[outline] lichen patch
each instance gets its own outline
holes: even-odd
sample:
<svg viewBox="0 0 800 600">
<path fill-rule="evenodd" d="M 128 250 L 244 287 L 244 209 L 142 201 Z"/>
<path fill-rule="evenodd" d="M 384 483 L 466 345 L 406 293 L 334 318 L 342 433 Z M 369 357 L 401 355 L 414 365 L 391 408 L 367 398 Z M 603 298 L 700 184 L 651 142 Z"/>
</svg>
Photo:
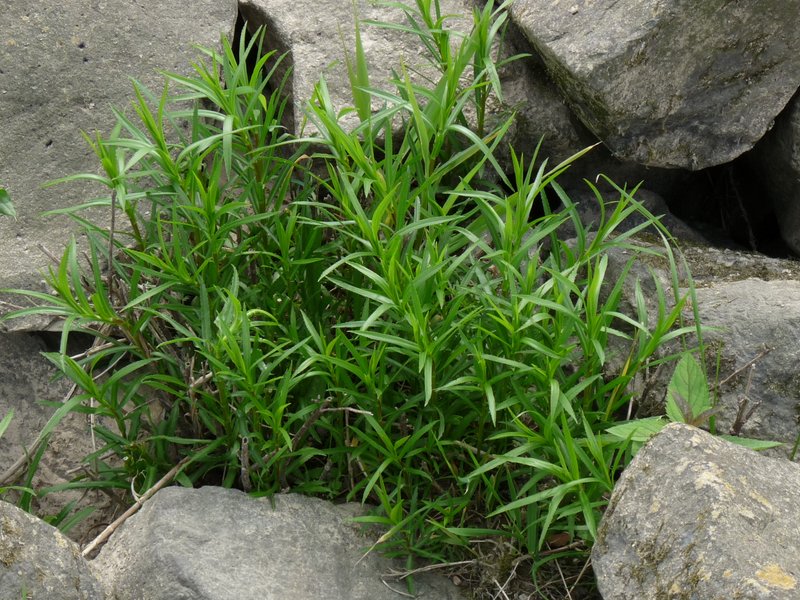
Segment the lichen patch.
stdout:
<svg viewBox="0 0 800 600">
<path fill-rule="evenodd" d="M 756 572 L 756 577 L 762 582 L 774 588 L 778 588 L 784 590 L 791 590 L 796 588 L 797 584 L 797 579 L 782 569 L 779 565 L 772 563 L 764 567 Z"/>
</svg>

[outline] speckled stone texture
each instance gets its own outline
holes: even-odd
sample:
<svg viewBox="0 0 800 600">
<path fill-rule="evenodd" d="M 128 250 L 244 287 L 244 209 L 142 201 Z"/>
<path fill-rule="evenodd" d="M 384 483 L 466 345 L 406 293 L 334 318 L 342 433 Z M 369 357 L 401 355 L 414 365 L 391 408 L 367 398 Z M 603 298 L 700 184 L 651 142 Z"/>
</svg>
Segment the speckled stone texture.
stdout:
<svg viewBox="0 0 800 600">
<path fill-rule="evenodd" d="M 725 600 L 736 599 L 790 600 L 800 597 L 800 466 L 787 461 L 768 458 L 689 426 L 672 423 L 642 448 L 619 480 L 599 529 L 592 555 L 592 562 L 604 600 L 681 599 Z"/>
</svg>

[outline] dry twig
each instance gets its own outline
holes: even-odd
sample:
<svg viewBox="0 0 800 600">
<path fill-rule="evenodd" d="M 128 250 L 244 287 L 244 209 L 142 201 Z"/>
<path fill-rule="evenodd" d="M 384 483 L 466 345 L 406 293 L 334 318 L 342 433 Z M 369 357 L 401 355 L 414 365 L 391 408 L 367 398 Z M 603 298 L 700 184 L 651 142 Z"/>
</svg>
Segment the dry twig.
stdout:
<svg viewBox="0 0 800 600">
<path fill-rule="evenodd" d="M 400 572 L 394 571 L 384 574 L 384 576 L 394 578 L 398 580 L 402 580 L 410 576 L 436 570 L 471 565 L 475 565 L 478 561 L 474 559 L 470 560 L 466 560 L 446 563 L 439 563 L 428 565 L 410 570 Z"/>
<path fill-rule="evenodd" d="M 404 597 L 411 598 L 415 598 L 415 596 L 411 594 L 401 591 L 391 587 L 385 580 L 381 579 L 381 581 L 388 589 L 397 594 Z"/>
<path fill-rule="evenodd" d="M 143 494 L 139 498 L 129 509 L 107 527 L 88 545 L 82 550 L 82 556 L 87 557 L 108 539 L 118 527 L 139 510 L 146 501 L 159 490 L 166 485 L 171 482 L 181 469 L 190 461 L 191 457 L 185 457 L 157 482 Z"/>
<path fill-rule="evenodd" d="M 757 401 L 750 406 L 750 401 L 749 394 L 752 382 L 752 378 L 755 371 L 755 364 L 750 364 L 749 371 L 744 393 L 739 399 L 737 412 L 734 421 L 729 430 L 730 435 L 739 436 L 742 428 L 745 424 L 753 415 L 756 409 L 760 406 L 761 402 Z"/>
<path fill-rule="evenodd" d="M 576 577 L 574 582 L 567 592 L 571 597 L 571 592 L 575 589 L 580 582 L 583 576 L 589 567 L 591 563 L 591 558 L 589 558 L 585 561 L 581 570 Z"/>
<path fill-rule="evenodd" d="M 753 365 L 760 360 L 770 352 L 772 351 L 772 347 L 766 347 L 760 353 L 742 366 L 734 371 L 729 376 L 712 386 L 712 389 L 718 389 L 720 388 L 741 373 Z"/>
</svg>

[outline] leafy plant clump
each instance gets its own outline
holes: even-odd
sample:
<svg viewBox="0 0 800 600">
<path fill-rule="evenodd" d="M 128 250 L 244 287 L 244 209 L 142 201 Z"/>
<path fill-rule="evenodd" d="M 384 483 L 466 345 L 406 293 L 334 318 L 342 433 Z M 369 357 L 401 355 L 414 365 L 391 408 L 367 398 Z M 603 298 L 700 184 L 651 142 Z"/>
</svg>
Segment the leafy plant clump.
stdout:
<svg viewBox="0 0 800 600">
<path fill-rule="evenodd" d="M 511 152 L 512 172 L 506 175 L 497 159 L 513 115 L 492 126 L 485 110 L 487 97 L 501 93 L 491 50 L 505 19 L 505 5 L 475 11 L 473 32 L 462 36 L 446 28 L 437 4 L 423 0 L 405 8 L 409 32 L 421 38 L 439 75 L 427 85 L 413 81 L 407 68 L 400 68 L 391 90 L 371 88 L 360 43 L 349 67 L 360 126 L 346 131 L 321 78 L 307 108 L 316 133 L 296 139 L 281 127 L 286 100 L 275 74 L 282 57 L 269 53 L 257 57 L 262 32 L 234 49 L 224 40 L 221 52 L 206 49 L 192 76 L 167 74 L 168 85 L 159 97 L 137 84 L 133 116 L 117 110 L 117 124 L 109 136 L 89 138 L 105 175 L 79 174 L 62 180 L 89 179 L 108 187 L 109 196 L 57 212 L 73 215 L 87 232 L 87 265 L 73 240 L 48 279 L 55 295 L 21 291 L 40 305 L 15 314 L 46 313 L 63 318 L 62 350 L 47 357 L 82 390 L 74 408 L 95 416 L 99 449 L 84 459 L 89 472 L 68 485 L 73 488 L 102 486 L 111 493 L 144 492 L 183 458 L 177 481 L 186 486 L 214 483 L 264 495 L 286 490 L 369 503 L 376 510 L 363 520 L 385 526 L 379 549 L 399 555 L 442 561 L 480 555 L 479 539 L 494 538 L 510 559 L 527 555 L 534 570 L 555 556 L 586 555 L 618 473 L 631 457 L 631 439 L 605 432 L 625 417 L 633 377 L 654 363 L 660 346 L 695 329 L 679 326 L 684 299 L 658 288 L 658 315 L 621 313 L 620 304 L 627 273 L 642 251 L 630 238 L 657 221 L 622 187 L 617 202 L 606 203 L 591 183 L 603 211 L 601 221 L 589 229 L 557 180 L 577 156 L 556 166 Z M 78 331 L 93 336 L 93 348 L 77 357 L 66 354 L 68 340 Z M 628 249 L 630 260 L 619 277 L 609 277 L 609 250 Z M 101 206 L 112 212 L 111 229 L 83 218 L 84 209 Z M 622 351 L 624 369 L 607 374 L 612 339 Z M 646 215 L 647 223 L 624 231 L 620 224 L 633 213 Z M 675 263 L 665 234 L 663 254 Z"/>
</svg>

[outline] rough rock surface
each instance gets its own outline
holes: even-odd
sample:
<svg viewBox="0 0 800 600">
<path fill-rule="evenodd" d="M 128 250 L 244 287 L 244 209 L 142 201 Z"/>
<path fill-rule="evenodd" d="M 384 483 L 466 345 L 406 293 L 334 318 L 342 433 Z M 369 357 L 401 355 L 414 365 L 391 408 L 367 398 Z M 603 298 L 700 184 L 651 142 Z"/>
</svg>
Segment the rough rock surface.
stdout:
<svg viewBox="0 0 800 600">
<path fill-rule="evenodd" d="M 43 402 L 60 403 L 66 399 L 71 387 L 65 379 L 55 380 L 56 368 L 40 354 L 47 349 L 40 336 L 24 333 L 0 334 L 0 417 L 5 416 L 10 410 L 14 411 L 13 421 L 0 440 L 0 487 L 23 483 L 27 471 L 25 463 L 11 477 L 10 468 L 28 453 L 34 452 L 33 443 L 56 409 L 52 405 L 46 406 Z M 74 413 L 66 416 L 51 435 L 33 481 L 34 488 L 38 489 L 66 483 L 75 477 L 75 469 L 80 466 L 80 458 L 92 452 L 90 426 L 85 415 Z M 75 490 L 39 496 L 34 498 L 32 506 L 37 515 L 55 516 L 70 502 L 75 502 L 74 511 L 93 506 L 94 512 L 68 533 L 74 540 L 81 540 L 91 535 L 90 530 L 99 524 L 109 522 L 111 509 L 109 497 L 98 491 Z M 6 500 L 14 499 L 15 493 L 5 495 Z"/>
<path fill-rule="evenodd" d="M 19 219 L 0 218 L 0 288 L 43 289 L 41 273 L 51 262 L 39 247 L 41 243 L 58 257 L 76 227 L 66 218 L 41 218 L 41 212 L 86 202 L 104 193 L 96 186 L 73 184 L 41 189 L 45 182 L 78 172 L 97 172 L 97 160 L 80 133 L 109 132 L 114 123 L 111 107 L 127 110 L 133 96 L 131 77 L 160 92 L 164 82 L 157 69 L 187 73 L 198 56 L 192 44 L 218 45 L 221 34 L 232 35 L 236 16 L 236 0 L 194 0 L 189 12 L 184 2 L 171 1 L 154 4 L 119 0 L 52 2 L 30 2 L 26 0 L 4 0 L 0 17 L 0 132 L 0 185 L 9 191 L 18 213 Z"/>
<path fill-rule="evenodd" d="M 671 235 L 683 241 L 706 244 L 706 240 L 701 234 L 673 214 L 661 196 L 647 189 L 638 189 L 632 196 L 635 201 L 639 203 L 665 227 Z M 576 203 L 581 219 L 585 226 L 591 230 L 596 230 L 604 217 L 594 192 L 585 186 L 582 190 L 572 193 L 570 199 Z M 639 212 L 635 212 L 630 215 L 617 227 L 616 232 L 621 233 L 634 228 L 646 222 L 647 218 Z M 603 194 L 606 205 L 606 220 L 615 207 L 615 203 L 620 200 L 621 194 L 617 192 Z M 652 226 L 645 229 L 651 236 L 658 237 L 658 227 Z M 565 232 L 572 234 L 573 230 L 566 228 Z"/>
<path fill-rule="evenodd" d="M 76 544 L 61 534 L 58 530 L 35 517 L 6 502 L 0 502 L 0 598 L 7 599 L 31 598 L 53 600 L 104 600 L 102 587 L 92 574 L 87 563 L 83 559 Z"/>
<path fill-rule="evenodd" d="M 141 510 L 121 527 L 92 563 L 93 570 L 104 583 L 110 600 L 197 600 L 227 598 L 262 600 L 282 600 L 288 598 L 313 598 L 317 600 L 396 600 L 399 596 L 383 583 L 380 576 L 393 564 L 372 552 L 362 559 L 365 551 L 374 541 L 375 536 L 362 535 L 350 519 L 357 514 L 354 505 L 335 506 L 321 500 L 293 494 L 274 496 L 275 508 L 266 499 L 254 500 L 237 491 L 211 487 L 192 489 L 172 487 L 157 492 Z M 443 577 L 418 578 L 417 597 L 423 599 L 455 599 L 460 597 L 458 590 Z M 405 592 L 405 584 L 386 580 L 393 587 Z"/>
<path fill-rule="evenodd" d="M 0 448 L 0 470 L 4 470 L 24 453 L 24 449 L 30 446 L 39 431 L 44 427 L 53 411 L 39 402 L 44 401 L 62 401 L 69 389 L 69 385 L 66 381 L 52 382 L 56 369 L 40 354 L 46 349 L 40 338 L 30 334 L 0 334 L 0 414 L 5 415 L 12 409 L 15 414 L 10 427 L 3 436 Z"/>
<path fill-rule="evenodd" d="M 800 517 L 797 500 L 800 495 L 800 467 L 787 461 L 771 459 L 714 437 L 704 431 L 681 424 L 669 425 L 642 448 L 618 481 L 598 532 L 598 538 L 592 552 L 592 562 L 604 600 L 640 600 L 646 598 L 701 598 L 705 600 L 726 600 L 734 598 L 785 600 L 797 598 L 800 593 Z"/>
<path fill-rule="evenodd" d="M 783 239 L 794 253 L 800 255 L 800 95 L 797 95 L 775 122 L 773 129 L 759 142 L 753 153 L 753 163 L 761 174 L 765 192 L 773 199 L 774 208 Z"/>
<path fill-rule="evenodd" d="M 800 361 L 800 280 L 794 279 L 766 281 L 749 277 L 739 281 L 719 282 L 696 290 L 701 323 L 709 329 L 705 336 L 710 362 L 714 365 L 718 351 L 722 369 L 720 379 L 737 372 L 737 376 L 721 387 L 719 402 L 721 410 L 717 420 L 719 431 L 727 433 L 737 414 L 740 399 L 746 395 L 749 403 L 747 409 L 756 408 L 741 430 L 741 435 L 784 442 L 788 446 L 771 451 L 785 458 L 800 433 L 798 422 L 800 395 L 800 373 L 797 368 Z"/>
<path fill-rule="evenodd" d="M 726 248 L 712 247 L 705 245 L 684 245 L 682 252 L 690 266 L 693 279 L 696 285 L 704 288 L 725 282 L 730 283 L 751 278 L 760 279 L 764 281 L 800 281 L 800 261 L 765 256 L 754 252 Z"/>
<path fill-rule="evenodd" d="M 356 9 L 360 20 L 381 20 L 399 25 L 405 23 L 404 13 L 400 10 L 360 1 L 357 5 L 331 0 L 320 2 L 313 0 L 243 0 L 240 9 L 241 14 L 251 30 L 265 24 L 267 32 L 264 44 L 265 50 L 276 50 L 278 54 L 288 53 L 280 71 L 284 73 L 287 67 L 292 69 L 288 92 L 291 99 L 290 127 L 298 132 L 304 120 L 306 106 L 320 77 L 324 77 L 333 103 L 338 109 L 353 105 L 345 59 L 346 54 L 353 58 L 355 50 L 354 22 Z M 436 71 L 426 59 L 424 48 L 415 35 L 367 24 L 361 24 L 361 36 L 369 67 L 371 85 L 378 88 L 394 90 L 390 82 L 393 77 L 392 70 L 399 72 L 402 63 L 407 65 L 409 76 L 436 77 Z M 445 0 L 442 4 L 443 13 L 464 15 L 449 24 L 458 30 L 467 30 L 471 24 L 468 7 L 460 0 Z M 346 126 L 353 127 L 359 122 L 356 114 L 343 116 L 342 121 Z M 378 109 L 376 100 L 373 108 Z"/>
<path fill-rule="evenodd" d="M 512 6 L 513 18 L 540 54 L 577 116 L 620 157 L 646 165 L 698 169 L 727 162 L 754 146 L 800 86 L 800 38 L 796 34 L 798 16 L 796 4 L 777 0 L 756 3 L 709 0 L 700 5 L 686 0 L 643 0 L 635 2 L 517 0 Z"/>
</svg>

